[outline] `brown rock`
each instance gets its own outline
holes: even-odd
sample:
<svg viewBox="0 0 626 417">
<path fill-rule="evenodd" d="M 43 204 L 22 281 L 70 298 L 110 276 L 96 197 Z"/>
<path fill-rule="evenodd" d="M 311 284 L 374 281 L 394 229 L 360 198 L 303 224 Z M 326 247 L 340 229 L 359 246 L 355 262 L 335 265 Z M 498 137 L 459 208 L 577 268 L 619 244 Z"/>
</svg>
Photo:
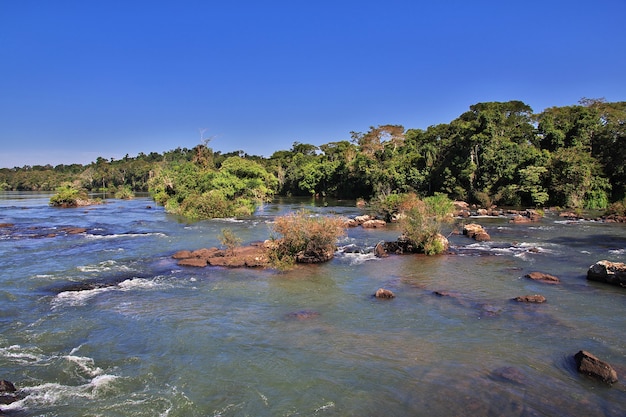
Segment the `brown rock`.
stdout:
<svg viewBox="0 0 626 417">
<path fill-rule="evenodd" d="M 531 303 L 543 303 L 547 300 L 544 296 L 537 294 L 533 295 L 528 295 L 515 297 L 513 300 L 518 302 Z"/>
<path fill-rule="evenodd" d="M 185 259 L 193 257 L 192 252 L 188 250 L 181 250 L 183 251 L 176 252 L 172 257 L 175 259 Z"/>
<path fill-rule="evenodd" d="M 578 371 L 608 384 L 612 384 L 618 381 L 617 373 L 609 364 L 599 359 L 587 351 L 581 350 L 574 356 L 577 366 Z"/>
<path fill-rule="evenodd" d="M 463 230 L 463 234 L 478 241 L 490 241 L 490 236 L 486 231 L 483 226 L 475 223 L 471 223 L 464 226 Z"/>
<path fill-rule="evenodd" d="M 364 228 L 378 228 L 385 227 L 387 223 L 383 220 L 379 220 L 374 219 L 370 220 L 367 220 L 360 225 Z"/>
<path fill-rule="evenodd" d="M 384 242 L 380 242 L 375 246 L 374 251 L 375 256 L 379 258 L 386 257 L 388 256 L 388 254 L 385 248 L 385 244 Z"/>
<path fill-rule="evenodd" d="M 529 217 L 523 216 L 519 214 L 516 214 L 511 218 L 510 223 L 530 223 L 531 221 Z"/>
<path fill-rule="evenodd" d="M 395 294 L 391 291 L 383 288 L 379 288 L 375 293 L 375 297 L 381 299 L 390 299 L 395 298 Z"/>
<path fill-rule="evenodd" d="M 359 223 L 354 219 L 347 219 L 345 222 L 345 226 L 351 228 L 353 228 L 359 226 Z"/>
<path fill-rule="evenodd" d="M 190 254 L 194 257 L 202 258 L 206 259 L 211 258 L 219 254 L 220 250 L 216 248 L 203 248 L 194 251 Z"/>
<path fill-rule="evenodd" d="M 601 260 L 590 266 L 590 267 L 587 273 L 587 280 L 602 282 L 623 287 L 626 287 L 626 264 L 623 263 L 611 262 L 607 260 Z"/>
<path fill-rule="evenodd" d="M 191 257 L 193 258 L 188 258 L 179 260 L 177 264 L 181 266 L 203 267 L 206 267 L 208 264 L 207 260 L 202 258 L 197 258 Z"/>
<path fill-rule="evenodd" d="M 512 223 L 522 223 L 537 222 L 541 220 L 543 216 L 540 212 L 530 209 L 526 209 L 528 210 L 517 212 L 510 221 Z"/>
<path fill-rule="evenodd" d="M 9 381 L 2 379 L 4 380 L 0 380 L 0 392 L 15 392 L 17 391 L 14 385 L 14 384 Z"/>
<path fill-rule="evenodd" d="M 77 234 L 84 233 L 88 230 L 86 228 L 78 227 L 65 227 L 61 229 L 61 230 L 68 234 Z"/>
<path fill-rule="evenodd" d="M 356 216 L 354 219 L 359 225 L 365 222 L 374 219 L 369 215 L 359 215 L 361 216 Z"/>
<path fill-rule="evenodd" d="M 538 272 L 532 272 L 528 274 L 527 273 L 526 277 L 539 282 L 542 282 L 550 284 L 556 284 L 560 283 L 560 279 L 557 277 L 546 273 Z"/>
</svg>

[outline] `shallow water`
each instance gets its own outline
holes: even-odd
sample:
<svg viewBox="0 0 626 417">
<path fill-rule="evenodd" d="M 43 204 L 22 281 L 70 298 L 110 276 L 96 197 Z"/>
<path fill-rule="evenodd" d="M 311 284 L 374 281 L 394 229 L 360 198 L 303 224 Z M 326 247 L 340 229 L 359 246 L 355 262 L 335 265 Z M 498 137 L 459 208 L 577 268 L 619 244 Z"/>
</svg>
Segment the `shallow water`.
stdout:
<svg viewBox="0 0 626 417">
<path fill-rule="evenodd" d="M 583 348 L 614 365 L 622 379 L 626 378 L 626 290 L 586 281 L 587 268 L 599 259 L 626 262 L 626 228 L 621 225 L 586 222 L 564 222 L 551 215 L 538 224 L 513 225 L 505 219 L 471 219 L 485 226 L 493 241 L 479 244 L 461 235 L 450 235 L 452 249 L 449 255 L 430 257 L 411 255 L 376 259 L 368 252 L 381 240 L 394 240 L 400 232 L 392 225 L 386 230 L 350 229 L 333 261 L 323 265 L 299 267 L 291 271 L 179 267 L 170 257 L 177 250 L 217 246 L 222 228 L 230 228 L 246 242 L 269 238 L 273 217 L 300 208 L 348 216 L 361 214 L 352 202 L 334 202 L 327 206 L 308 200 L 284 200 L 262 207 L 252 218 L 188 222 L 167 214 L 148 199 L 108 200 L 104 205 L 75 209 L 48 208 L 49 194 L 0 193 L 0 222 L 14 225 L 0 228 L 0 377 L 14 382 L 28 397 L 1 409 L 4 414 L 20 416 L 356 416 L 459 415 L 492 416 L 626 416 L 626 387 L 621 381 L 610 388 L 578 375 L 571 356 Z M 562 279 L 559 285 L 540 284 L 523 277 L 531 271 L 548 272 Z M 517 295 L 544 294 L 548 303 L 529 306 L 509 301 Z M 380 286 L 391 290 L 398 296 L 391 301 L 371 298 Z M 67 225 L 87 228 L 85 233 L 67 234 Z"/>
</svg>

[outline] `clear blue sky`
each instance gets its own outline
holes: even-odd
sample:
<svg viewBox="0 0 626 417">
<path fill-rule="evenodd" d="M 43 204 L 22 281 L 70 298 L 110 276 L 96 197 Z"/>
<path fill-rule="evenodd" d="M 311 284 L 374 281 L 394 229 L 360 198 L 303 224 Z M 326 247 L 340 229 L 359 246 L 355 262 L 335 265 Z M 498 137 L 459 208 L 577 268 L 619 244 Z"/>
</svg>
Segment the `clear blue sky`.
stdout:
<svg viewBox="0 0 626 417">
<path fill-rule="evenodd" d="M 317 145 L 350 138 L 350 131 L 364 132 L 378 124 L 401 124 L 409 129 L 450 122 L 477 102 L 522 100 L 538 112 L 547 107 L 577 104 L 582 97 L 626 101 L 626 0 L 568 1 L 422 1 L 412 0 L 346 1 L 134 0 L 0 0 L 0 167 L 43 164 L 88 163 L 100 156 L 108 159 L 194 146 L 201 142 L 199 128 L 208 128 L 203 137 L 214 137 L 209 146 L 223 152 L 239 150 L 267 157 L 277 150 L 290 149 L 294 141 Z"/>
</svg>

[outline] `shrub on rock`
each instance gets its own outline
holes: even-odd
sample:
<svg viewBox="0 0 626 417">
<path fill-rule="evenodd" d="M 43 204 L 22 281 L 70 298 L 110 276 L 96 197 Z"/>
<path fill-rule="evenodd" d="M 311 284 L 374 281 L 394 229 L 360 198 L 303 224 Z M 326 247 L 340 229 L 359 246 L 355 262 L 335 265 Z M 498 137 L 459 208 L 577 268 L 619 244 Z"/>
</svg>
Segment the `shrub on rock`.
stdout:
<svg viewBox="0 0 626 417">
<path fill-rule="evenodd" d="M 273 229 L 280 237 L 274 237 L 274 244 L 269 248 L 270 258 L 275 265 L 288 265 L 295 262 L 306 263 L 316 263 L 328 261 L 334 256 L 337 239 L 345 233 L 345 219 L 332 216 L 315 216 L 303 210 L 276 218 Z"/>
</svg>

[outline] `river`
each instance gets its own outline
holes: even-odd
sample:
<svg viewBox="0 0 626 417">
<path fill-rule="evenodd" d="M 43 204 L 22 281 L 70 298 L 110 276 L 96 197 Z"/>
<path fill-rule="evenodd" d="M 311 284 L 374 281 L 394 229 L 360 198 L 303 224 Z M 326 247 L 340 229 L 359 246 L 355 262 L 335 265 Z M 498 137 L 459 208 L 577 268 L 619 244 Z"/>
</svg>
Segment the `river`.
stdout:
<svg viewBox="0 0 626 417">
<path fill-rule="evenodd" d="M 231 228 L 245 243 L 269 238 L 274 217 L 305 207 L 313 213 L 353 216 L 363 213 L 351 202 L 316 203 L 312 200 L 280 200 L 262 207 L 250 218 L 192 222 L 167 214 L 146 197 L 127 201 L 108 199 L 104 205 L 62 210 L 48 206 L 49 194 L 1 192 L 0 205 L 0 378 L 12 381 L 27 397 L 10 405 L 0 405 L 0 414 L 11 416 L 407 416 L 626 416 L 626 289 L 586 281 L 586 269 L 601 258 L 626 263 L 626 229 L 625 225 L 565 221 L 550 213 L 538 224 L 510 224 L 507 218 L 474 218 L 491 234 L 491 242 L 477 243 L 462 235 L 450 234 L 451 254 L 430 257 L 415 255 L 376 258 L 368 251 L 381 240 L 394 240 L 400 232 L 394 224 L 383 230 L 349 229 L 334 259 L 326 264 L 298 267 L 289 271 L 179 267 L 170 255 L 179 250 L 218 246 L 222 229 Z M 577 373 L 572 355 L 585 349 L 616 367 L 621 381 L 609 387 Z M 559 285 L 542 284 L 523 277 L 534 270 L 559 276 Z M 542 304 L 526 304 L 510 301 L 515 296 L 541 293 L 548 301 Z M 381 286 L 394 292 L 397 298 L 382 301 L 371 296 Z M 74 234 L 68 227 L 86 228 Z"/>
</svg>

